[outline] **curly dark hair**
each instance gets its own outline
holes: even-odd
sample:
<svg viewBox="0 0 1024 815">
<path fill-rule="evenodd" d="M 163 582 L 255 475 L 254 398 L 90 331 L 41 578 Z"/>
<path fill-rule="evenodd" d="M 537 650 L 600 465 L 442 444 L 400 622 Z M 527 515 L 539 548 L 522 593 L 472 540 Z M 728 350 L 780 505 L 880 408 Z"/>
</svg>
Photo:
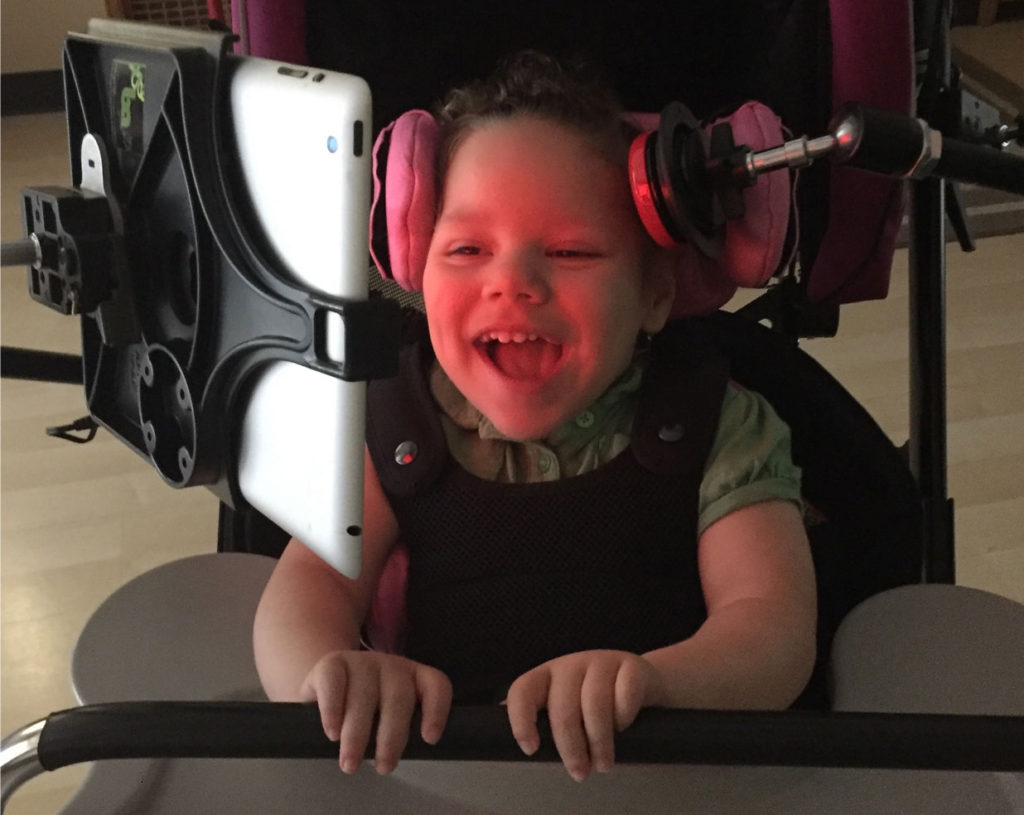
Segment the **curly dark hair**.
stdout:
<svg viewBox="0 0 1024 815">
<path fill-rule="evenodd" d="M 491 76 L 451 91 L 435 110 L 435 115 L 441 126 L 441 142 L 438 154 L 438 180 L 443 179 L 450 159 L 466 135 L 483 122 L 525 114 L 543 118 L 574 128 L 591 139 L 597 148 L 613 162 L 625 166 L 630 144 L 637 131 L 623 119 L 624 111 L 620 102 L 595 65 L 582 60 L 562 61 L 542 52 L 526 50 L 505 59 Z"/>
</svg>

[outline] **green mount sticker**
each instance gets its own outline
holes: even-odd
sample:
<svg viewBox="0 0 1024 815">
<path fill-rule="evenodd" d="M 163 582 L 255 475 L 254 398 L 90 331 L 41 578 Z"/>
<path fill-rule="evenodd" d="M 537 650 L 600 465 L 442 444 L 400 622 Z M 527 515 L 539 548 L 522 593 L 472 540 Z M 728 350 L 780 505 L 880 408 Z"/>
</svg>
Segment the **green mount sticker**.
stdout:
<svg viewBox="0 0 1024 815">
<path fill-rule="evenodd" d="M 143 148 L 143 104 L 145 100 L 145 64 L 115 59 L 113 63 L 112 80 L 112 105 L 114 132 L 118 134 L 118 142 L 117 147 L 121 150 L 140 156 Z"/>
</svg>

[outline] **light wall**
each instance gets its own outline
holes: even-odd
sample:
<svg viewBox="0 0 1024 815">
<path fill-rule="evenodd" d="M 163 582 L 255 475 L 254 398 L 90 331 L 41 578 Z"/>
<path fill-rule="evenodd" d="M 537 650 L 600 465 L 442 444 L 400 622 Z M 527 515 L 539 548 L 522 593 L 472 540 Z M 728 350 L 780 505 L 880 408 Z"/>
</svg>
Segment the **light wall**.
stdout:
<svg viewBox="0 0 1024 815">
<path fill-rule="evenodd" d="M 0 71 L 5 74 L 60 69 L 62 45 L 67 31 L 84 31 L 89 18 L 106 16 L 105 0 L 0 0 Z"/>
</svg>

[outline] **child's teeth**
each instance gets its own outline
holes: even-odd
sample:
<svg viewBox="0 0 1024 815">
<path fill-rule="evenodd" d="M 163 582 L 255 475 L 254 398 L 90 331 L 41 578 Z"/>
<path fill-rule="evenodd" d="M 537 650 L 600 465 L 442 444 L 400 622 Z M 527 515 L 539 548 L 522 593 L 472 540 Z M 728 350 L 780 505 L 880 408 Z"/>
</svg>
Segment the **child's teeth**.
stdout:
<svg viewBox="0 0 1024 815">
<path fill-rule="evenodd" d="M 536 341 L 539 337 L 535 334 L 528 334 L 519 332 L 515 333 L 507 332 L 491 332 L 486 339 L 499 342 L 503 344 L 512 343 L 522 343 L 528 341 Z"/>
</svg>

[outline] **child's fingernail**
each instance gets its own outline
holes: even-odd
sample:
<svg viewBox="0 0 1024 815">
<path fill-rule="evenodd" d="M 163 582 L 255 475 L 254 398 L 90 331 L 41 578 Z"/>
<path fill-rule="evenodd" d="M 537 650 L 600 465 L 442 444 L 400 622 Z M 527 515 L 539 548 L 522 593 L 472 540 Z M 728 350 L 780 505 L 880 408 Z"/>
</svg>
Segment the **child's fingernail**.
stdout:
<svg viewBox="0 0 1024 815">
<path fill-rule="evenodd" d="M 341 760 L 341 768 L 344 773 L 349 774 L 353 774 L 358 771 L 359 762 L 351 758 L 345 758 Z"/>
<path fill-rule="evenodd" d="M 431 727 L 429 728 L 424 728 L 421 732 L 421 736 L 424 742 L 431 745 L 435 745 L 439 742 L 444 729 Z"/>
<path fill-rule="evenodd" d="M 527 755 L 533 755 L 539 748 L 539 743 L 536 739 L 525 738 L 517 740 L 517 742 L 523 752 Z"/>
<path fill-rule="evenodd" d="M 587 778 L 587 773 L 583 769 L 579 768 L 567 768 L 570 776 L 574 781 L 578 782 L 582 782 Z"/>
<path fill-rule="evenodd" d="M 396 764 L 394 761 L 378 759 L 375 762 L 375 769 L 378 774 L 383 776 L 388 774 L 395 768 Z"/>
</svg>

